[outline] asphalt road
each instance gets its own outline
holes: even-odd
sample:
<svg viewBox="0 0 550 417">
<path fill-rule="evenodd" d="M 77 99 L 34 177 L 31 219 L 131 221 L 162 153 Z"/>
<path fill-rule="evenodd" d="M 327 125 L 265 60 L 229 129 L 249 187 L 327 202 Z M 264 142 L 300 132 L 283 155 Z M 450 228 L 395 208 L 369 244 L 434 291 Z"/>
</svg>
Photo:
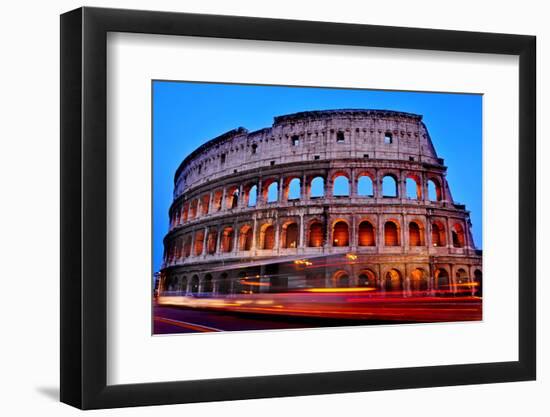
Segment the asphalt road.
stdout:
<svg viewBox="0 0 550 417">
<path fill-rule="evenodd" d="M 192 333 L 199 332 L 233 331 L 246 330 L 263 330 L 309 328 L 373 324 L 388 324 L 380 321 L 357 321 L 310 318 L 300 317 L 266 316 L 243 313 L 222 312 L 176 307 L 168 307 L 155 305 L 153 310 L 154 334 Z"/>
</svg>

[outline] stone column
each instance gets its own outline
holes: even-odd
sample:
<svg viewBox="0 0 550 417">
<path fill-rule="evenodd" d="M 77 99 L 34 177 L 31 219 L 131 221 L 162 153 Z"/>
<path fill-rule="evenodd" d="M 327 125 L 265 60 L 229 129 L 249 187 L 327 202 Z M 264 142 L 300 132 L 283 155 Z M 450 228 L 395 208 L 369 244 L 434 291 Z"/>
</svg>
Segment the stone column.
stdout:
<svg viewBox="0 0 550 417">
<path fill-rule="evenodd" d="M 221 237 L 223 232 L 223 229 L 219 226 L 218 225 L 217 230 L 216 243 L 215 254 L 219 254 Z"/>
<path fill-rule="evenodd" d="M 284 191 L 283 193 L 284 187 L 283 179 L 284 181 L 284 179 L 281 175 L 278 180 L 278 203 L 280 203 L 283 201 Z"/>
<path fill-rule="evenodd" d="M 300 194 L 300 198 L 303 202 L 304 201 L 309 199 L 309 196 L 307 192 L 307 177 L 305 173 L 303 173 L 301 180 Z"/>
<path fill-rule="evenodd" d="M 251 250 L 252 250 L 254 255 L 257 247 L 256 238 L 257 240 L 257 219 L 255 215 L 254 214 L 253 221 L 253 232 Z"/>
<path fill-rule="evenodd" d="M 238 223 L 234 222 L 233 227 L 234 232 L 233 241 L 233 251 L 232 249 L 233 254 L 236 254 L 238 252 L 239 248 L 238 246 L 239 242 L 239 232 L 237 228 L 237 224 Z"/>
<path fill-rule="evenodd" d="M 226 187 L 224 187 L 222 193 L 222 197 L 221 206 L 220 210 L 223 210 L 227 208 L 226 205 Z"/>
<path fill-rule="evenodd" d="M 300 227 L 299 244 L 299 248 L 303 250 L 304 246 L 305 246 L 304 243 L 304 217 L 302 212 L 300 215 Z"/>
</svg>

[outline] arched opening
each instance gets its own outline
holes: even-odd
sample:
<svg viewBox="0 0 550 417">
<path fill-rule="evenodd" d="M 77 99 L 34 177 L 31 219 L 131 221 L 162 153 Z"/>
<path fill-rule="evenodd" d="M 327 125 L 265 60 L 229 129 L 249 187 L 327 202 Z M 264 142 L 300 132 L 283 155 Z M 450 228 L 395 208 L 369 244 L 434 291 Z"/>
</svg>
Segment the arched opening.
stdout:
<svg viewBox="0 0 550 417">
<path fill-rule="evenodd" d="M 191 249 L 192 239 L 191 235 L 189 235 L 185 238 L 184 243 L 183 249 L 184 251 L 184 257 L 189 257 L 191 254 Z"/>
<path fill-rule="evenodd" d="M 188 220 L 189 210 L 189 204 L 185 204 L 183 208 L 183 211 L 181 219 L 182 222 L 186 222 Z"/>
<path fill-rule="evenodd" d="M 334 224 L 333 229 L 333 246 L 340 247 L 349 246 L 349 231 L 348 224 L 343 221 L 339 221 Z"/>
<path fill-rule="evenodd" d="M 198 294 L 199 290 L 199 278 L 197 275 L 193 275 L 193 276 L 190 283 L 190 292 L 193 296 L 194 295 Z"/>
<path fill-rule="evenodd" d="M 175 291 L 179 291 L 180 293 L 185 294 L 187 293 L 187 290 L 188 280 L 186 276 L 182 276 L 184 277 L 180 277 L 179 282 L 176 288 L 174 288 Z"/>
<path fill-rule="evenodd" d="M 367 287 L 376 288 L 377 286 L 376 274 L 371 270 L 370 269 L 361 270 L 358 276 L 358 286 L 361 287 Z"/>
<path fill-rule="evenodd" d="M 212 210 L 215 211 L 220 211 L 222 208 L 223 191 L 222 190 L 218 190 L 214 192 L 212 206 L 213 207 Z"/>
<path fill-rule="evenodd" d="M 446 240 L 445 229 L 442 223 L 440 222 L 436 222 L 432 223 L 432 245 L 435 247 L 442 247 L 446 246 Z"/>
<path fill-rule="evenodd" d="M 420 200 L 422 197 L 421 180 L 415 175 L 409 175 L 406 179 L 406 190 L 407 198 L 411 199 Z"/>
<path fill-rule="evenodd" d="M 318 221 L 314 221 L 316 222 L 311 223 L 309 227 L 309 234 L 308 247 L 319 247 L 323 246 L 324 236 L 323 224 Z"/>
<path fill-rule="evenodd" d="M 310 194 L 310 198 L 319 198 L 324 197 L 324 178 L 319 176 L 318 177 L 314 177 L 311 182 Z"/>
<path fill-rule="evenodd" d="M 385 246 L 400 246 L 399 237 L 399 230 L 397 224 L 392 221 L 387 221 L 384 226 L 384 242 Z"/>
<path fill-rule="evenodd" d="M 449 292 L 450 288 L 450 282 L 448 273 L 445 269 L 441 268 L 440 268 L 435 271 L 435 285 L 438 292 L 442 293 Z"/>
<path fill-rule="evenodd" d="M 217 241 L 217 237 L 218 233 L 216 228 L 211 228 L 208 230 L 207 243 L 207 253 L 210 254 L 215 254 L 216 250 Z"/>
<path fill-rule="evenodd" d="M 257 202 L 257 186 L 255 185 L 253 185 L 250 189 L 248 193 L 248 200 L 247 205 L 248 207 L 252 207 L 256 206 Z"/>
<path fill-rule="evenodd" d="M 299 232 L 297 223 L 293 222 L 283 226 L 283 236 L 282 248 L 295 248 L 298 246 Z"/>
<path fill-rule="evenodd" d="M 464 230 L 461 224 L 457 223 L 453 225 L 452 232 L 452 237 L 453 247 L 457 248 L 461 248 L 464 247 L 465 241 Z"/>
<path fill-rule="evenodd" d="M 333 287 L 338 288 L 348 288 L 350 285 L 350 279 L 349 274 L 345 271 L 341 270 L 343 271 L 338 271 L 333 274 Z"/>
<path fill-rule="evenodd" d="M 471 289 L 470 282 L 467 271 L 463 268 L 460 268 L 456 270 L 455 275 L 455 283 L 459 293 L 460 293 L 464 295 L 470 295 L 472 291 Z"/>
<path fill-rule="evenodd" d="M 253 238 L 253 231 L 251 226 L 249 225 L 245 225 L 240 229 L 239 244 L 239 250 L 243 251 L 247 251 L 251 250 Z"/>
<path fill-rule="evenodd" d="M 213 279 L 211 274 L 206 274 L 203 279 L 203 285 L 202 292 L 205 293 L 212 293 L 213 291 Z"/>
<path fill-rule="evenodd" d="M 261 232 L 261 243 L 260 247 L 265 250 L 270 250 L 274 249 L 275 241 L 275 230 L 273 225 L 264 225 Z"/>
<path fill-rule="evenodd" d="M 386 198 L 394 198 L 398 197 L 398 193 L 397 180 L 393 175 L 386 175 L 383 177 L 382 184 L 382 196 Z"/>
<path fill-rule="evenodd" d="M 474 294 L 475 296 L 482 297 L 482 272 L 478 269 L 477 268 L 474 272 L 474 279 L 475 287 Z"/>
<path fill-rule="evenodd" d="M 426 272 L 420 268 L 416 268 L 411 272 L 410 276 L 410 280 L 411 290 L 416 292 L 421 291 L 428 291 L 428 280 Z"/>
<path fill-rule="evenodd" d="M 338 197 L 349 196 L 349 179 L 344 175 L 339 175 L 334 178 L 333 185 L 333 196 Z"/>
<path fill-rule="evenodd" d="M 409 246 L 413 247 L 414 246 L 424 246 L 423 231 L 423 230 L 419 225 L 417 222 L 410 222 L 409 225 Z"/>
<path fill-rule="evenodd" d="M 223 273 L 219 276 L 218 281 L 218 292 L 221 294 L 229 294 L 230 290 L 230 281 L 227 273 Z"/>
<path fill-rule="evenodd" d="M 374 195 L 373 182 L 371 178 L 367 175 L 361 175 L 358 179 L 357 188 L 357 192 L 359 196 L 367 197 L 371 197 Z"/>
<path fill-rule="evenodd" d="M 299 178 L 294 178 L 292 179 L 291 179 L 288 185 L 287 193 L 287 200 L 299 200 L 301 195 L 301 182 Z"/>
<path fill-rule="evenodd" d="M 223 230 L 221 238 L 221 251 L 224 253 L 232 252 L 233 248 L 234 231 L 232 227 L 227 227 Z"/>
<path fill-rule="evenodd" d="M 207 194 L 201 197 L 201 214 L 203 215 L 207 215 L 209 212 L 210 196 L 211 195 Z"/>
<path fill-rule="evenodd" d="M 278 182 L 274 181 L 268 186 L 267 191 L 267 202 L 270 203 L 278 201 Z"/>
<path fill-rule="evenodd" d="M 190 206 L 189 219 L 191 220 L 197 217 L 198 200 L 196 199 L 192 201 Z"/>
<path fill-rule="evenodd" d="M 227 188 L 226 195 L 226 207 L 230 209 L 233 209 L 238 207 L 239 199 L 239 191 L 238 187 L 234 186 Z"/>
<path fill-rule="evenodd" d="M 373 225 L 368 221 L 363 221 L 359 224 L 358 233 L 358 246 L 375 246 L 375 233 Z"/>
<path fill-rule="evenodd" d="M 194 252 L 195 256 L 199 256 L 202 255 L 204 247 L 204 231 L 202 230 L 195 233 L 195 243 Z"/>
<path fill-rule="evenodd" d="M 441 201 L 442 197 L 441 186 L 438 180 L 432 178 L 428 180 L 428 197 L 430 201 Z"/>
<path fill-rule="evenodd" d="M 386 273 L 385 278 L 385 290 L 388 292 L 401 292 L 403 289 L 402 277 L 400 272 L 396 269 L 391 269 Z"/>
</svg>

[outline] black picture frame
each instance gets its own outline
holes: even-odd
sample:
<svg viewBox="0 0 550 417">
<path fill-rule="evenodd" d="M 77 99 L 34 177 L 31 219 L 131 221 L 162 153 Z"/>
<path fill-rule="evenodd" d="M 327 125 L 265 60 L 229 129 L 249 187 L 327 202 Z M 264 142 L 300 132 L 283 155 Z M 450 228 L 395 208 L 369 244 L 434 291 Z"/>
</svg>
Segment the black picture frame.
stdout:
<svg viewBox="0 0 550 417">
<path fill-rule="evenodd" d="M 61 15 L 61 363 L 61 401 L 79 408 L 90 409 L 291 396 L 533 380 L 536 376 L 536 163 L 535 127 L 536 119 L 536 38 L 531 36 L 288 20 L 146 11 L 94 8 L 84 7 Z M 263 376 L 107 386 L 107 286 L 106 279 L 107 207 L 107 180 L 106 42 L 108 32 L 121 32 L 329 44 L 515 55 L 519 56 L 519 294 L 519 361 L 506 362 Z"/>
</svg>

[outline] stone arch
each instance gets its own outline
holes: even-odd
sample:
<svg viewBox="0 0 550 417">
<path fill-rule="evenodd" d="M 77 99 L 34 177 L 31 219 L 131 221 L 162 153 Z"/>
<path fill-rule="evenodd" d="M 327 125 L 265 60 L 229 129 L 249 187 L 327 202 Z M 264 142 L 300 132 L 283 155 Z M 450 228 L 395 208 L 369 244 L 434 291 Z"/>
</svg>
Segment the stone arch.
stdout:
<svg viewBox="0 0 550 417">
<path fill-rule="evenodd" d="M 319 220 L 315 219 L 310 221 L 308 227 L 308 247 L 322 247 L 324 243 L 324 232 L 325 234 L 323 223 Z"/>
<path fill-rule="evenodd" d="M 385 173 L 382 178 L 382 197 L 387 198 L 395 198 L 399 197 L 398 184 L 398 179 L 396 175 L 392 173 Z"/>
<path fill-rule="evenodd" d="M 232 252 L 233 248 L 234 234 L 235 232 L 232 226 L 227 226 L 222 231 L 220 247 L 222 253 L 227 253 Z"/>
<path fill-rule="evenodd" d="M 359 223 L 358 230 L 358 246 L 376 246 L 376 237 L 375 229 L 372 223 L 368 220 L 363 220 Z"/>
<path fill-rule="evenodd" d="M 460 266 L 455 269 L 455 284 L 458 290 L 462 294 L 471 294 L 471 288 L 470 284 L 471 280 L 470 281 L 469 275 L 467 271 L 468 268 L 464 266 Z"/>
<path fill-rule="evenodd" d="M 296 176 L 291 176 L 286 178 L 285 178 L 283 191 L 284 193 L 284 200 L 299 200 L 301 197 L 301 188 L 302 186 L 300 177 Z"/>
<path fill-rule="evenodd" d="M 342 247 L 349 246 L 349 224 L 345 221 L 341 219 L 334 221 L 332 229 L 332 245 L 338 247 Z"/>
<path fill-rule="evenodd" d="M 425 246 L 425 241 L 424 234 L 425 230 L 422 222 L 418 220 L 413 220 L 409 222 L 409 246 L 413 247 L 416 246 Z"/>
<path fill-rule="evenodd" d="M 183 223 L 188 221 L 189 211 L 189 203 L 185 203 L 183 206 L 183 211 L 182 215 L 181 220 Z"/>
<path fill-rule="evenodd" d="M 374 197 L 374 185 L 373 176 L 369 173 L 363 172 L 359 174 L 357 181 L 357 195 L 364 197 Z"/>
<path fill-rule="evenodd" d="M 230 291 L 231 283 L 227 273 L 223 272 L 225 273 L 220 274 L 218 278 L 218 293 L 225 295 L 230 293 Z"/>
<path fill-rule="evenodd" d="M 439 267 L 435 270 L 434 277 L 434 281 L 435 287 L 438 292 L 449 292 L 451 283 L 449 273 L 446 268 Z"/>
<path fill-rule="evenodd" d="M 196 274 L 192 276 L 189 287 L 189 292 L 193 295 L 197 295 L 199 291 L 199 278 Z"/>
<path fill-rule="evenodd" d="M 481 297 L 482 297 L 482 271 L 479 269 L 475 269 L 474 272 L 474 282 L 475 286 L 474 295 Z"/>
<path fill-rule="evenodd" d="M 384 246 L 400 246 L 400 227 L 398 222 L 394 220 L 387 220 L 384 224 Z"/>
<path fill-rule="evenodd" d="M 239 250 L 242 251 L 247 251 L 251 250 L 252 246 L 253 238 L 253 230 L 251 226 L 252 225 L 246 224 L 240 228 L 239 235 Z"/>
<path fill-rule="evenodd" d="M 350 279 L 349 273 L 345 270 L 339 270 L 335 272 L 332 274 L 333 287 L 338 288 L 346 288 L 350 287 L 351 280 Z"/>
<path fill-rule="evenodd" d="M 192 220 L 196 218 L 198 213 L 198 199 L 194 198 L 196 199 L 193 199 L 190 205 L 189 216 L 189 220 Z"/>
<path fill-rule="evenodd" d="M 420 200 L 422 199 L 422 182 L 420 176 L 416 174 L 412 173 L 408 173 L 405 177 L 406 184 L 406 190 L 407 198 L 411 199 Z"/>
<path fill-rule="evenodd" d="M 377 283 L 377 278 L 376 274 L 373 270 L 369 268 L 366 268 L 358 272 L 358 286 L 361 287 L 372 287 L 376 288 L 378 286 Z"/>
<path fill-rule="evenodd" d="M 263 201 L 270 203 L 277 202 L 279 199 L 279 184 L 277 180 L 275 179 L 268 179 L 265 184 L 264 182 Z"/>
<path fill-rule="evenodd" d="M 455 223 L 452 227 L 451 233 L 452 235 L 452 239 L 453 247 L 458 248 L 463 248 L 465 245 L 465 235 L 463 226 L 459 223 Z"/>
<path fill-rule="evenodd" d="M 195 233 L 194 252 L 194 256 L 198 256 L 202 255 L 204 247 L 204 230 L 200 230 Z"/>
<path fill-rule="evenodd" d="M 440 179 L 436 177 L 430 177 L 427 182 L 428 194 L 428 199 L 431 201 L 441 201 L 442 199 L 442 187 Z"/>
<path fill-rule="evenodd" d="M 226 208 L 229 209 L 233 209 L 238 207 L 240 195 L 239 194 L 239 187 L 235 185 L 233 185 L 226 188 Z"/>
<path fill-rule="evenodd" d="M 202 291 L 200 292 L 207 293 L 212 293 L 213 291 L 213 279 L 212 274 L 208 273 L 204 275 L 202 285 Z"/>
<path fill-rule="evenodd" d="M 222 210 L 223 200 L 223 190 L 216 190 L 213 195 L 212 207 L 212 211 L 218 211 Z"/>
<path fill-rule="evenodd" d="M 310 190 L 309 195 L 310 198 L 321 198 L 325 196 L 325 178 L 319 175 L 314 177 L 313 177 L 310 182 L 309 189 Z"/>
<path fill-rule="evenodd" d="M 210 254 L 215 254 L 217 249 L 217 245 L 218 231 L 216 227 L 211 227 L 208 229 L 207 242 L 207 253 Z"/>
<path fill-rule="evenodd" d="M 416 268 L 411 271 L 409 279 L 410 279 L 410 287 L 413 292 L 423 292 L 428 290 L 428 275 L 426 271 L 422 268 Z"/>
<path fill-rule="evenodd" d="M 258 193 L 258 186 L 254 183 L 248 185 L 245 189 L 243 198 L 246 203 L 247 207 L 254 207 L 257 205 Z"/>
<path fill-rule="evenodd" d="M 350 183 L 348 174 L 344 172 L 338 172 L 333 175 L 332 188 L 332 195 L 335 197 L 342 197 L 350 195 Z"/>
<path fill-rule="evenodd" d="M 208 214 L 209 213 L 210 199 L 210 194 L 206 194 L 201 197 L 201 215 L 204 216 Z"/>
<path fill-rule="evenodd" d="M 184 239 L 183 249 L 184 255 L 184 257 L 188 257 L 191 256 L 191 251 L 192 237 L 191 235 L 187 235 Z"/>
<path fill-rule="evenodd" d="M 446 237 L 445 226 L 443 222 L 438 220 L 432 222 L 431 238 L 432 236 L 432 245 L 435 247 L 442 247 L 446 246 Z"/>
<path fill-rule="evenodd" d="M 397 268 L 392 268 L 385 272 L 384 281 L 384 287 L 387 292 L 403 292 L 403 280 L 401 272 Z"/>
<path fill-rule="evenodd" d="M 261 226 L 260 231 L 260 237 L 259 235 L 260 240 L 259 245 L 261 249 L 268 250 L 273 250 L 275 246 L 275 228 L 273 224 L 269 223 L 266 223 Z"/>
<path fill-rule="evenodd" d="M 177 286 L 178 288 L 176 289 L 175 287 L 175 290 L 181 292 L 182 294 L 186 294 L 187 292 L 188 279 L 186 275 L 179 277 Z"/>
<path fill-rule="evenodd" d="M 295 220 L 291 220 L 286 222 L 282 226 L 282 238 L 281 247 L 286 249 L 291 248 L 297 248 L 299 243 L 299 229 L 298 224 Z"/>
</svg>

